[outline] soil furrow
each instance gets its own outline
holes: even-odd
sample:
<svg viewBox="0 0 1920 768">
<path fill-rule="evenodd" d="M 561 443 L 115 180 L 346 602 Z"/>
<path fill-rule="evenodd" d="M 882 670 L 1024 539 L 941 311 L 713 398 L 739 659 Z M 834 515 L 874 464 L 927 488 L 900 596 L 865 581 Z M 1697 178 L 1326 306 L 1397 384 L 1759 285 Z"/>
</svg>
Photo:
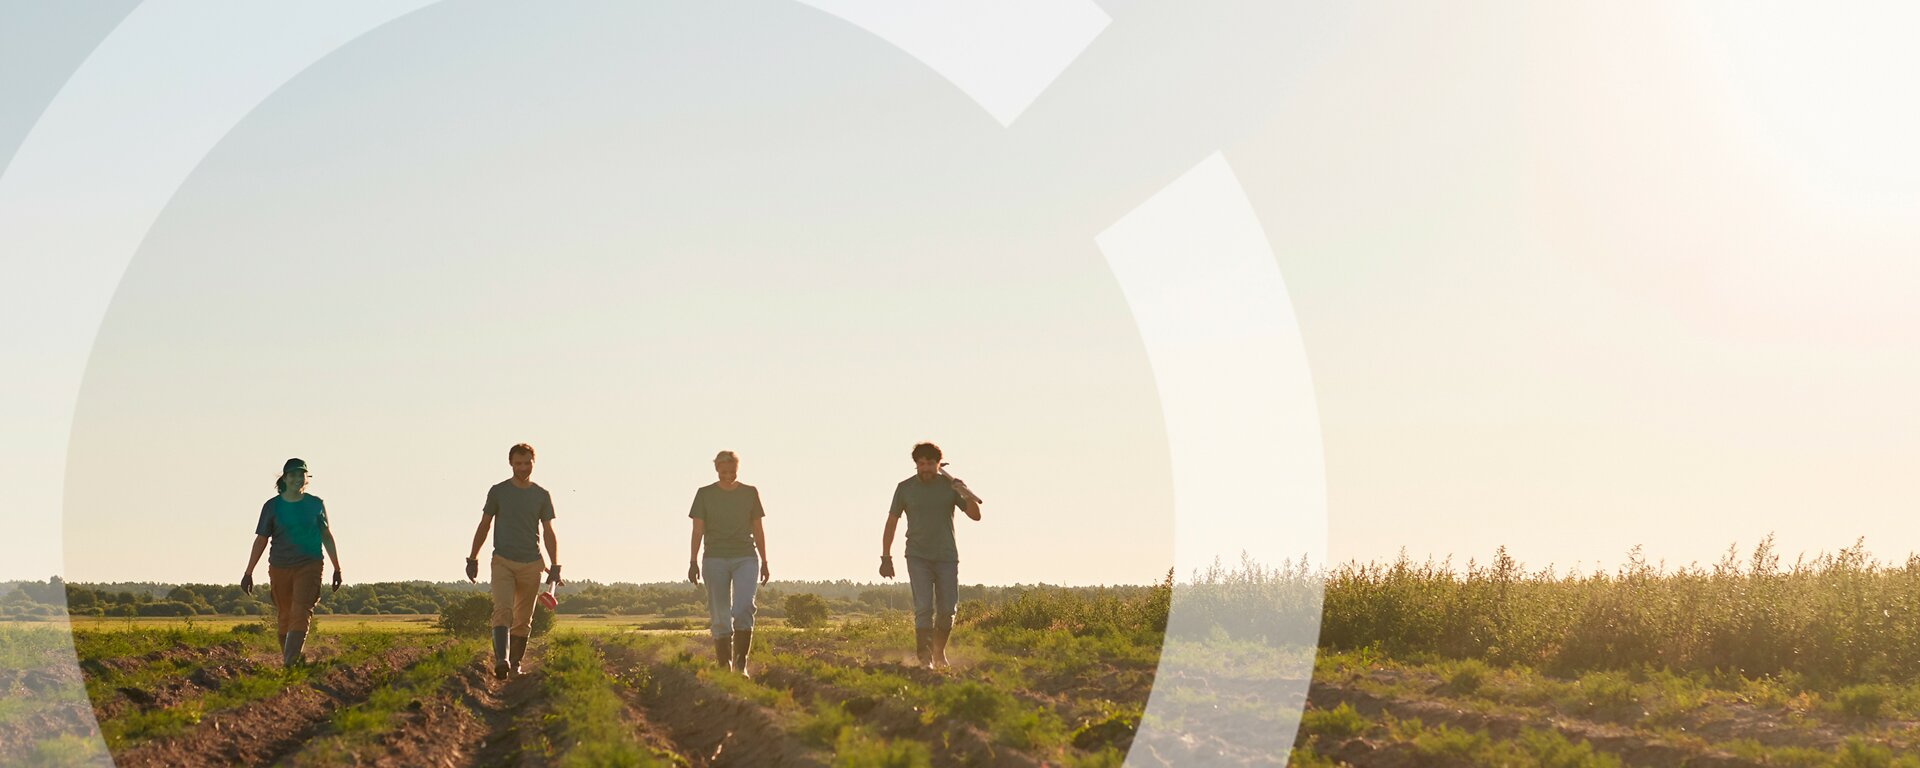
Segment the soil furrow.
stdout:
<svg viewBox="0 0 1920 768">
<path fill-rule="evenodd" d="M 663 727 L 676 752 L 697 768 L 766 767 L 824 768 L 827 760 L 791 736 L 764 708 L 733 696 L 700 679 L 694 672 L 662 662 L 649 653 L 613 643 L 600 643 L 600 649 L 612 674 L 618 679 L 633 680 L 638 684 L 618 686 L 632 709 L 638 710 L 644 722 Z"/>
<path fill-rule="evenodd" d="M 292 686 L 269 697 L 232 710 L 211 713 L 185 733 L 148 742 L 113 756 L 117 765 L 127 768 L 146 766 L 196 766 L 263 765 L 293 751 L 325 727 L 326 718 L 337 709 L 366 698 L 388 674 L 407 667 L 428 653 L 428 648 L 406 647 L 386 651 L 381 656 L 349 667 L 332 669 L 312 684 Z"/>
</svg>

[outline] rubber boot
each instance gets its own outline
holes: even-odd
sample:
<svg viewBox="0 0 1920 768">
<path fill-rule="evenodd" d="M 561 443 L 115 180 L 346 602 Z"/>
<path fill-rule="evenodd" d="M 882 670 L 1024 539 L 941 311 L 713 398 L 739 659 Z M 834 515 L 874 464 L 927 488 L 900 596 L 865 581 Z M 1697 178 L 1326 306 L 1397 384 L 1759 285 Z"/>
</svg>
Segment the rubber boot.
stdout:
<svg viewBox="0 0 1920 768">
<path fill-rule="evenodd" d="M 733 640 L 731 635 L 723 635 L 714 637 L 714 644 L 717 662 L 731 671 L 733 670 Z"/>
<path fill-rule="evenodd" d="M 283 666 L 290 668 L 303 661 L 302 651 L 306 631 L 293 631 L 288 633 L 283 651 Z"/>
<path fill-rule="evenodd" d="M 287 633 L 282 633 L 278 635 L 279 647 L 284 657 L 284 652 L 286 647 L 287 637 Z"/>
<path fill-rule="evenodd" d="M 496 679 L 505 679 L 508 675 L 509 670 L 508 655 L 508 627 L 502 626 L 496 626 L 492 628 L 493 669 Z"/>
<path fill-rule="evenodd" d="M 512 674 L 517 675 L 524 675 L 525 673 L 521 663 L 525 653 L 529 638 L 525 636 L 511 636 L 510 641 L 509 662 Z"/>
<path fill-rule="evenodd" d="M 932 630 L 924 628 L 915 628 L 916 646 L 916 655 L 920 667 L 928 667 L 931 662 L 931 642 Z"/>
<path fill-rule="evenodd" d="M 952 631 L 951 625 L 946 627 L 937 627 L 933 630 L 931 662 L 932 668 L 943 669 L 950 666 L 945 654 L 945 650 Z"/>
<path fill-rule="evenodd" d="M 733 670 L 743 676 L 750 676 L 748 666 L 748 659 L 751 647 L 753 633 L 751 629 L 744 629 L 734 631 L 732 640 L 733 662 Z"/>
</svg>

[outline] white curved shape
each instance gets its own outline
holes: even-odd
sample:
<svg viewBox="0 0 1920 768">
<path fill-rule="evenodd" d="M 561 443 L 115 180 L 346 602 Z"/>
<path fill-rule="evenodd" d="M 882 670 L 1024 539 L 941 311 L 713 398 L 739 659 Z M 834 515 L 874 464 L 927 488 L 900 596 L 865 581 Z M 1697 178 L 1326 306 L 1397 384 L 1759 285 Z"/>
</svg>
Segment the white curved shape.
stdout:
<svg viewBox="0 0 1920 768">
<path fill-rule="evenodd" d="M 154 0 L 140 5 L 99 45 L 47 107 L 0 178 L 0 251 L 8 279 L 0 282 L 0 323 L 10 330 L 4 355 L 8 396 L 0 399 L 0 422 L 7 425 L 7 440 L 0 443 L 0 483 L 9 489 L 8 537 L 0 538 L 0 559 L 17 572 L 61 573 L 64 465 L 76 401 L 88 356 L 116 287 L 148 230 L 194 167 L 251 110 L 299 72 L 348 41 L 434 0 L 362 0 L 294 5 L 242 3 L 202 4 Z M 62 726 L 67 732 L 39 734 L 82 739 L 92 764 L 112 765 L 92 717 Z"/>
<path fill-rule="evenodd" d="M 919 59 L 970 96 L 1004 126 L 1010 126 L 1110 23 L 1110 18 L 1091 0 L 933 0 L 909 3 L 896 0 L 798 0 L 862 28 Z"/>
<path fill-rule="evenodd" d="M 132 256 L 167 202 L 206 153 L 257 105 L 302 70 L 346 42 L 434 0 L 355 1 L 301 4 L 197 3 L 157 0 L 141 4 L 103 41 L 64 86 L 29 133 L 0 183 L 0 247 L 9 279 L 0 284 L 0 323 L 12 330 L 5 359 L 10 397 L 0 398 L 0 423 L 8 424 L 8 439 L 0 450 L 0 483 L 11 489 L 8 522 L 16 533 L 0 541 L 0 558 L 20 573 L 61 571 L 60 527 L 66 446 L 85 363 L 111 297 Z"/>
<path fill-rule="evenodd" d="M 1124 293 L 1144 341 L 1157 384 L 1168 433 L 1175 501 L 1175 566 L 1182 576 L 1219 558 L 1236 563 L 1243 551 L 1267 564 L 1305 555 L 1313 564 L 1325 561 L 1326 503 L 1322 446 L 1313 384 L 1302 339 L 1280 272 L 1252 207 L 1223 156 L 1215 153 L 1095 238 Z"/>
<path fill-rule="evenodd" d="M 1173 482 L 1176 572 L 1184 578 L 1217 562 L 1236 569 L 1245 557 L 1267 569 L 1304 556 L 1312 564 L 1324 563 L 1327 537 L 1324 463 L 1318 414 L 1307 357 L 1281 274 L 1252 207 L 1223 156 L 1216 152 L 1096 237 L 1138 325 L 1155 376 L 1168 437 Z M 1165 644 L 1128 764 L 1235 765 L 1285 761 L 1308 689 L 1318 633 L 1321 584 L 1316 574 L 1221 585 L 1200 580 L 1175 587 Z M 1232 623 L 1237 639 L 1213 630 Z"/>
</svg>

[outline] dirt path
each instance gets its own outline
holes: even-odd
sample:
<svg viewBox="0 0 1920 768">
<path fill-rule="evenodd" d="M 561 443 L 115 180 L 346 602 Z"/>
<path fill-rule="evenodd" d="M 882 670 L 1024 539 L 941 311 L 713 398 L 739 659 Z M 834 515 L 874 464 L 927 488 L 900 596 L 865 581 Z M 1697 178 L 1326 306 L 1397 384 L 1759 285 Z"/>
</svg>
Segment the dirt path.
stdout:
<svg viewBox="0 0 1920 768">
<path fill-rule="evenodd" d="M 616 679 L 637 681 L 637 685 L 617 685 L 634 716 L 635 730 L 663 732 L 675 753 L 682 755 L 694 768 L 824 768 L 826 757 L 807 747 L 783 729 L 772 714 L 756 704 L 739 699 L 702 680 L 691 671 L 659 661 L 652 652 L 639 650 L 613 643 L 599 643 L 609 671 Z"/>
<path fill-rule="evenodd" d="M 382 678 L 417 661 L 430 650 L 419 646 L 392 649 L 373 659 L 347 667 L 333 669 L 311 684 L 291 686 L 269 697 L 229 711 L 212 713 L 183 734 L 146 743 L 113 756 L 120 767 L 264 765 L 294 750 L 320 730 L 333 711 L 366 698 Z"/>
</svg>

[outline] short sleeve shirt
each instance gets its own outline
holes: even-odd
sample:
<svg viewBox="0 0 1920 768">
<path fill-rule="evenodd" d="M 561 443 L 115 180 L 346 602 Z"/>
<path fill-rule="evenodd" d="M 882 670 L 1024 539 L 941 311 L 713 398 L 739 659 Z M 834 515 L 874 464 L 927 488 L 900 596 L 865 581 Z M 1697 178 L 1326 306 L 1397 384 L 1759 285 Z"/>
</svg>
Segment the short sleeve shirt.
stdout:
<svg viewBox="0 0 1920 768">
<path fill-rule="evenodd" d="M 322 498 L 308 494 L 297 501 L 289 502 L 277 493 L 263 505 L 256 527 L 256 535 L 271 537 L 268 563 L 270 568 L 297 566 L 322 561 L 324 535 L 329 525 L 326 509 Z"/>
<path fill-rule="evenodd" d="M 758 490 L 751 485 L 739 484 L 731 490 L 721 488 L 717 482 L 698 489 L 689 514 L 690 518 L 704 520 L 705 557 L 722 558 L 746 557 L 755 554 L 756 548 L 753 533 L 753 521 L 765 515 Z"/>
<path fill-rule="evenodd" d="M 923 482 L 916 475 L 898 483 L 889 510 L 889 517 L 905 514 L 908 523 L 905 552 L 907 556 L 942 562 L 958 562 L 954 528 L 954 511 L 960 504 L 960 497 L 946 478 L 939 477 L 929 482 Z"/>
<path fill-rule="evenodd" d="M 530 483 L 527 488 L 519 488 L 509 479 L 489 488 L 483 511 L 494 518 L 493 554 L 508 560 L 524 563 L 541 561 L 538 545 L 540 522 L 556 518 L 550 493 L 536 483 Z"/>
</svg>

